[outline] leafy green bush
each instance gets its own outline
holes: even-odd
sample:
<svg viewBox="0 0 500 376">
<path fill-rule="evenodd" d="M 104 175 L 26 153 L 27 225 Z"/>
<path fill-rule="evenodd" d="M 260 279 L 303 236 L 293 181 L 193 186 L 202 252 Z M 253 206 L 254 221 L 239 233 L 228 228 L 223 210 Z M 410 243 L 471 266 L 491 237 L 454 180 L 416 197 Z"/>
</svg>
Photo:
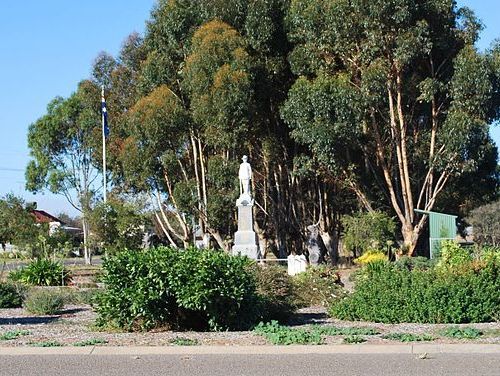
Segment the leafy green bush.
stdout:
<svg viewBox="0 0 500 376">
<path fill-rule="evenodd" d="M 344 291 L 340 284 L 340 278 L 336 271 L 328 267 L 320 266 L 308 268 L 306 272 L 297 274 L 291 278 L 294 303 L 295 306 L 300 307 L 306 307 L 318 305 L 328 306 L 336 299 L 344 295 Z"/>
<path fill-rule="evenodd" d="M 125 251 L 105 259 L 103 266 L 105 271 L 103 279 L 107 289 L 96 296 L 95 309 L 98 315 L 97 323 L 100 327 L 110 325 L 129 330 L 145 330 L 161 326 L 202 330 L 207 329 L 215 330 L 248 328 L 258 321 L 263 301 L 257 294 L 255 277 L 250 266 L 252 261 L 242 257 L 234 257 L 222 252 L 194 249 L 180 250 L 161 247 L 144 251 Z"/>
<path fill-rule="evenodd" d="M 335 336 L 340 335 L 376 335 L 381 333 L 374 328 L 360 327 L 347 327 L 343 328 L 332 326 L 322 326 L 316 325 L 318 326 L 312 326 L 311 329 L 318 332 L 323 335 Z"/>
<path fill-rule="evenodd" d="M 100 345 L 105 344 L 108 342 L 107 340 L 99 338 L 91 338 L 91 339 L 80 341 L 73 343 L 73 346 L 79 347 L 92 346 Z"/>
<path fill-rule="evenodd" d="M 463 265 L 468 264 L 473 260 L 472 255 L 469 249 L 465 247 L 460 246 L 457 242 L 450 240 L 446 240 L 441 243 L 439 254 L 439 260 L 437 266 L 440 267 L 450 267 L 459 266 Z"/>
<path fill-rule="evenodd" d="M 458 323 L 494 321 L 500 309 L 500 264 L 491 262 L 480 268 L 467 267 L 442 269 L 416 270 L 401 269 L 388 263 L 373 263 L 366 266 L 363 277 L 358 279 L 355 291 L 347 297 L 333 303 L 330 309 L 330 314 L 335 317 L 348 320 L 364 320 L 391 323 L 409 322 L 432 323 Z"/>
<path fill-rule="evenodd" d="M 444 329 L 441 333 L 442 335 L 448 337 L 460 339 L 474 339 L 479 337 L 483 334 L 480 330 L 470 327 L 461 328 L 459 327 L 452 327 Z"/>
<path fill-rule="evenodd" d="M 274 265 L 267 265 L 263 267 L 255 265 L 253 269 L 255 274 L 257 289 L 257 293 L 262 300 L 261 305 L 262 309 L 261 313 L 263 321 L 268 321 L 274 319 L 282 322 L 287 320 L 291 315 L 295 309 L 293 295 L 293 287 L 291 278 L 287 273 L 286 269 L 282 267 Z"/>
<path fill-rule="evenodd" d="M 369 249 L 373 249 L 382 248 L 392 243 L 396 229 L 396 225 L 394 220 L 386 214 L 381 212 L 371 212 L 367 213 L 360 213 L 342 217 L 342 225 L 344 229 L 342 236 L 344 246 L 349 251 L 353 252 L 354 256 L 359 256 Z"/>
<path fill-rule="evenodd" d="M 469 218 L 466 220 L 474 227 L 474 240 L 482 245 L 500 246 L 500 199 L 498 201 L 479 207 L 471 211 Z"/>
<path fill-rule="evenodd" d="M 0 308 L 16 308 L 21 307 L 23 300 L 23 296 L 22 292 L 19 287 L 12 284 L 0 282 Z"/>
<path fill-rule="evenodd" d="M 11 331 L 8 331 L 2 334 L 0 334 L 0 340 L 11 340 L 19 338 L 21 336 L 25 336 L 30 334 L 31 333 L 27 330 L 15 330 Z"/>
<path fill-rule="evenodd" d="M 432 341 L 435 339 L 429 334 L 423 334 L 403 333 L 399 332 L 397 333 L 390 333 L 383 336 L 382 337 L 383 339 L 387 339 L 394 340 L 402 342 L 415 342 L 428 341 Z"/>
<path fill-rule="evenodd" d="M 67 284 L 70 278 L 70 274 L 62 264 L 62 263 L 48 259 L 42 259 L 36 259 L 32 261 L 25 267 L 16 271 L 11 272 L 8 279 L 30 285 L 41 286 L 58 286 Z"/>
<path fill-rule="evenodd" d="M 366 342 L 366 339 L 358 335 L 349 335 L 344 338 L 343 342 L 349 344 L 354 344 Z"/>
<path fill-rule="evenodd" d="M 199 344 L 198 340 L 189 338 L 180 337 L 176 337 L 169 342 L 172 344 L 178 346 L 194 346 L 199 345 Z"/>
<path fill-rule="evenodd" d="M 395 267 L 402 269 L 413 270 L 413 269 L 422 270 L 426 270 L 434 267 L 436 263 L 435 259 L 428 259 L 425 257 L 419 256 L 413 257 L 407 256 L 403 256 L 394 263 Z"/>
<path fill-rule="evenodd" d="M 64 304 L 64 300 L 60 293 L 56 291 L 48 291 L 41 289 L 33 291 L 29 294 L 24 303 L 24 307 L 28 312 L 39 315 L 51 315 L 56 314 L 63 308 Z"/>
<path fill-rule="evenodd" d="M 307 344 L 320 344 L 323 342 L 321 335 L 318 331 L 310 331 L 306 329 L 292 328 L 285 326 L 279 325 L 277 321 L 272 321 L 269 323 L 260 323 L 255 327 L 254 332 L 265 337 L 270 342 L 275 345 Z"/>
</svg>

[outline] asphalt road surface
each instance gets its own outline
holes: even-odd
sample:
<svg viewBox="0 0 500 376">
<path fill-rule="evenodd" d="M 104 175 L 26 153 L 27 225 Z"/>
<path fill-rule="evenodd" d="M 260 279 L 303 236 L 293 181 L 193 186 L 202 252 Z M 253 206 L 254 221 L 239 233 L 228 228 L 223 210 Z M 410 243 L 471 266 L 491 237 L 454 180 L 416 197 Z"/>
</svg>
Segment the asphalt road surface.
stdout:
<svg viewBox="0 0 500 376">
<path fill-rule="evenodd" d="M 500 376 L 500 354 L 430 354 L 423 360 L 418 355 L 402 354 L 338 354 L 266 355 L 243 355 L 143 355 L 139 356 L 113 355 L 0 355 L 0 376 L 24 375 L 81 376 L 91 375 L 122 376 L 131 375 L 138 376 L 142 375 L 197 376 L 201 375 L 262 376 L 293 376 L 332 375 L 349 376 L 353 375 L 396 376 L 433 375 Z"/>
</svg>

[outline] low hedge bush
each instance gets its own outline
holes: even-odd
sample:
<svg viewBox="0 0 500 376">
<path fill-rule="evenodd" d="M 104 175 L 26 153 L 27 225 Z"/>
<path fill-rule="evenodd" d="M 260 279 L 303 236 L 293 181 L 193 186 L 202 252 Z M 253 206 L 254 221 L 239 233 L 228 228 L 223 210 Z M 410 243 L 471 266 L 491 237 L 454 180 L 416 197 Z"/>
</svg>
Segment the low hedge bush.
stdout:
<svg viewBox="0 0 500 376">
<path fill-rule="evenodd" d="M 9 283 L 0 282 L 0 308 L 16 308 L 21 307 L 23 300 L 23 294 L 19 287 Z"/>
<path fill-rule="evenodd" d="M 332 316 L 340 319 L 353 320 L 363 320 L 390 323 L 412 322 L 425 323 L 454 323 L 487 322 L 497 320 L 500 310 L 500 264 L 495 262 L 489 262 L 485 264 L 478 264 L 462 265 L 456 268 L 435 268 L 426 270 L 402 268 L 388 263 L 381 262 L 370 264 L 365 268 L 362 276 L 358 279 L 355 291 L 350 295 L 333 303 L 329 311 Z"/>
<path fill-rule="evenodd" d="M 222 252 L 193 249 L 180 250 L 162 247 L 145 251 L 124 251 L 105 259 L 103 264 L 104 274 L 102 280 L 107 288 L 95 297 L 95 309 L 98 315 L 97 325 L 102 326 L 113 326 L 128 330 L 146 330 L 163 326 L 171 328 L 204 330 L 247 329 L 265 317 L 266 303 L 270 298 L 258 294 L 254 265 L 248 258 L 234 257 Z"/>
<path fill-rule="evenodd" d="M 56 314 L 63 308 L 64 304 L 64 299 L 60 292 L 56 291 L 49 291 L 40 289 L 36 289 L 31 292 L 27 297 L 24 303 L 24 308 L 29 312 L 38 315 L 52 315 Z"/>
<path fill-rule="evenodd" d="M 292 286 L 292 293 L 294 305 L 298 307 L 306 307 L 318 305 L 329 306 L 335 300 L 344 295 L 344 291 L 340 283 L 340 277 L 334 269 L 323 266 L 317 267 L 310 267 L 305 272 L 297 274 L 291 278 Z"/>
</svg>

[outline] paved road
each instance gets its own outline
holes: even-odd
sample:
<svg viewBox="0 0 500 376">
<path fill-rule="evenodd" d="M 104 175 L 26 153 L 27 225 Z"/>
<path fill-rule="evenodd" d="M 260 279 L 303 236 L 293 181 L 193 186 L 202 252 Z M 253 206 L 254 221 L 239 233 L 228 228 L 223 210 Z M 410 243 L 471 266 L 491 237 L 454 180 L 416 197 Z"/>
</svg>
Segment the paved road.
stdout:
<svg viewBox="0 0 500 376">
<path fill-rule="evenodd" d="M 201 375 L 286 376 L 340 375 L 345 376 L 357 375 L 392 376 L 440 375 L 467 376 L 498 376 L 500 372 L 500 354 L 430 354 L 425 360 L 410 354 L 343 354 L 259 355 L 230 355 L 226 354 L 210 355 L 169 354 L 165 355 L 47 355 L 0 355 L 0 376 L 25 375 L 80 376 L 93 375 L 122 376 L 131 375 L 138 376 L 142 375 L 197 376 Z"/>
</svg>

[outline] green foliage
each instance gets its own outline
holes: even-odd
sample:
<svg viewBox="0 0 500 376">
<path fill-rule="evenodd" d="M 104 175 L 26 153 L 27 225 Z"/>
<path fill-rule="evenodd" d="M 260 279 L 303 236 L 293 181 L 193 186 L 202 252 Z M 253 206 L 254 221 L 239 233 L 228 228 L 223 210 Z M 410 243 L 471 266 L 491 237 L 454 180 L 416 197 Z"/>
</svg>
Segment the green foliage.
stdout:
<svg viewBox="0 0 500 376">
<path fill-rule="evenodd" d="M 30 334 L 32 334 L 27 330 L 14 330 L 12 331 L 8 331 L 0 335 L 0 340 L 11 340 L 19 338 L 21 336 L 26 336 Z"/>
<path fill-rule="evenodd" d="M 374 328 L 362 327 L 344 327 L 326 326 L 322 326 L 318 325 L 316 326 L 312 326 L 311 329 L 318 332 L 323 335 L 335 336 L 340 335 L 348 336 L 371 335 L 376 335 L 381 333 Z"/>
<path fill-rule="evenodd" d="M 293 294 L 294 304 L 298 307 L 305 307 L 319 305 L 328 306 L 334 300 L 344 295 L 344 292 L 339 283 L 341 279 L 334 269 L 328 267 L 320 266 L 321 267 L 308 268 L 306 272 L 297 274 L 291 278 L 293 289 Z"/>
<path fill-rule="evenodd" d="M 254 332 L 263 336 L 274 345 L 289 345 L 296 344 L 319 345 L 323 342 L 320 334 L 316 331 L 310 331 L 303 329 L 290 328 L 286 326 L 279 325 L 277 321 L 272 321 L 269 323 L 260 323 L 254 328 Z"/>
<path fill-rule="evenodd" d="M 27 204 L 23 199 L 12 194 L 8 194 L 0 199 L 0 242 L 2 246 L 6 243 L 11 243 L 19 247 L 23 248 L 32 243 L 42 231 L 46 231 L 46 228 L 42 226 L 37 226 L 35 222 L 35 217 L 31 212 L 35 207 L 31 204 Z"/>
<path fill-rule="evenodd" d="M 414 342 L 429 341 L 433 341 L 434 337 L 429 334 L 417 334 L 409 333 L 397 332 L 395 333 L 390 333 L 382 336 L 382 338 L 392 340 L 403 342 Z"/>
<path fill-rule="evenodd" d="M 351 251 L 356 255 L 361 255 L 369 249 L 379 249 L 385 246 L 394 239 L 396 226 L 394 220 L 386 214 L 381 212 L 370 212 L 366 213 L 360 213 L 342 217 L 343 235 L 343 243 L 347 250 Z"/>
<path fill-rule="evenodd" d="M 419 270 L 426 270 L 431 268 L 435 266 L 436 260 L 431 260 L 425 257 L 420 256 L 414 257 L 407 256 L 403 256 L 397 260 L 394 264 L 395 267 L 398 268 L 410 270 L 416 269 Z"/>
<path fill-rule="evenodd" d="M 67 284 L 70 278 L 70 273 L 66 269 L 62 263 L 48 259 L 37 259 L 32 261 L 26 266 L 16 271 L 12 271 L 9 275 L 9 278 L 14 281 L 20 282 L 25 284 L 39 286 L 59 286 Z"/>
<path fill-rule="evenodd" d="M 102 345 L 107 343 L 108 341 L 104 339 L 100 338 L 91 338 L 91 339 L 80 341 L 73 343 L 73 346 L 80 347 L 91 346 Z"/>
<path fill-rule="evenodd" d="M 56 291 L 45 290 L 41 289 L 37 289 L 30 293 L 27 297 L 24 303 L 24 308 L 30 313 L 41 315 L 52 315 L 56 314 L 63 308 L 64 304 L 64 300 L 60 293 Z"/>
<path fill-rule="evenodd" d="M 479 337 L 483 334 L 480 330 L 470 327 L 450 327 L 445 329 L 440 332 L 443 336 L 459 339 L 475 339 Z"/>
<path fill-rule="evenodd" d="M 256 265 L 253 271 L 255 275 L 257 289 L 257 293 L 260 297 L 262 301 L 261 305 L 262 309 L 261 316 L 266 320 L 274 319 L 280 322 L 286 321 L 291 315 L 295 309 L 296 299 L 294 299 L 295 290 L 292 281 L 285 268 L 279 266 L 267 265 L 263 267 Z"/>
<path fill-rule="evenodd" d="M 140 208 L 136 205 L 124 201 L 116 197 L 110 197 L 106 204 L 102 203 L 97 204 L 93 209 L 89 219 L 90 224 L 93 229 L 91 237 L 94 242 L 99 245 L 107 252 L 112 252 L 118 249 L 135 249 L 141 246 L 147 222 L 146 217 L 140 212 Z"/>
<path fill-rule="evenodd" d="M 23 293 L 19 286 L 17 286 L 7 283 L 0 282 L 0 308 L 16 308 L 21 307 L 23 300 Z"/>
<path fill-rule="evenodd" d="M 355 291 L 351 295 L 332 304 L 329 312 L 333 317 L 349 320 L 362 320 L 391 323 L 409 322 L 430 323 L 451 323 L 486 322 L 495 320 L 500 310 L 500 297 L 498 293 L 500 286 L 500 265 L 495 262 L 490 262 L 483 265 L 470 265 L 466 267 L 455 268 L 420 270 L 416 269 L 412 270 L 404 269 L 388 264 L 369 264 L 362 277 L 358 279 Z"/>
<path fill-rule="evenodd" d="M 479 207 L 473 210 L 468 217 L 468 222 L 473 226 L 474 240 L 482 245 L 500 246 L 500 201 L 496 201 L 496 202 Z"/>
<path fill-rule="evenodd" d="M 194 346 L 199 345 L 199 342 L 195 339 L 180 337 L 176 337 L 169 342 L 172 344 L 178 346 Z"/>
<path fill-rule="evenodd" d="M 95 307 L 98 314 L 98 326 L 114 326 L 128 330 L 140 329 L 145 330 L 161 326 L 181 328 L 209 329 L 214 330 L 248 328 L 259 318 L 261 300 L 256 292 L 255 276 L 249 270 L 250 261 L 246 258 L 234 257 L 222 252 L 205 250 L 192 249 L 180 250 L 161 247 L 144 251 L 125 251 L 105 259 L 103 266 L 105 273 L 102 279 L 106 286 L 106 290 L 97 296 Z"/>
<path fill-rule="evenodd" d="M 366 339 L 360 336 L 356 335 L 349 335 L 344 338 L 343 342 L 349 344 L 354 344 L 366 342 Z"/>
<path fill-rule="evenodd" d="M 37 347 L 61 347 L 64 345 L 60 343 L 60 342 L 52 340 L 46 340 L 48 341 L 33 342 L 29 343 L 30 346 Z"/>
<path fill-rule="evenodd" d="M 449 240 L 446 240 L 441 243 L 439 253 L 439 260 L 437 266 L 440 267 L 451 267 L 469 264 L 472 260 L 472 255 L 469 249 L 461 246 L 457 242 Z"/>
</svg>

